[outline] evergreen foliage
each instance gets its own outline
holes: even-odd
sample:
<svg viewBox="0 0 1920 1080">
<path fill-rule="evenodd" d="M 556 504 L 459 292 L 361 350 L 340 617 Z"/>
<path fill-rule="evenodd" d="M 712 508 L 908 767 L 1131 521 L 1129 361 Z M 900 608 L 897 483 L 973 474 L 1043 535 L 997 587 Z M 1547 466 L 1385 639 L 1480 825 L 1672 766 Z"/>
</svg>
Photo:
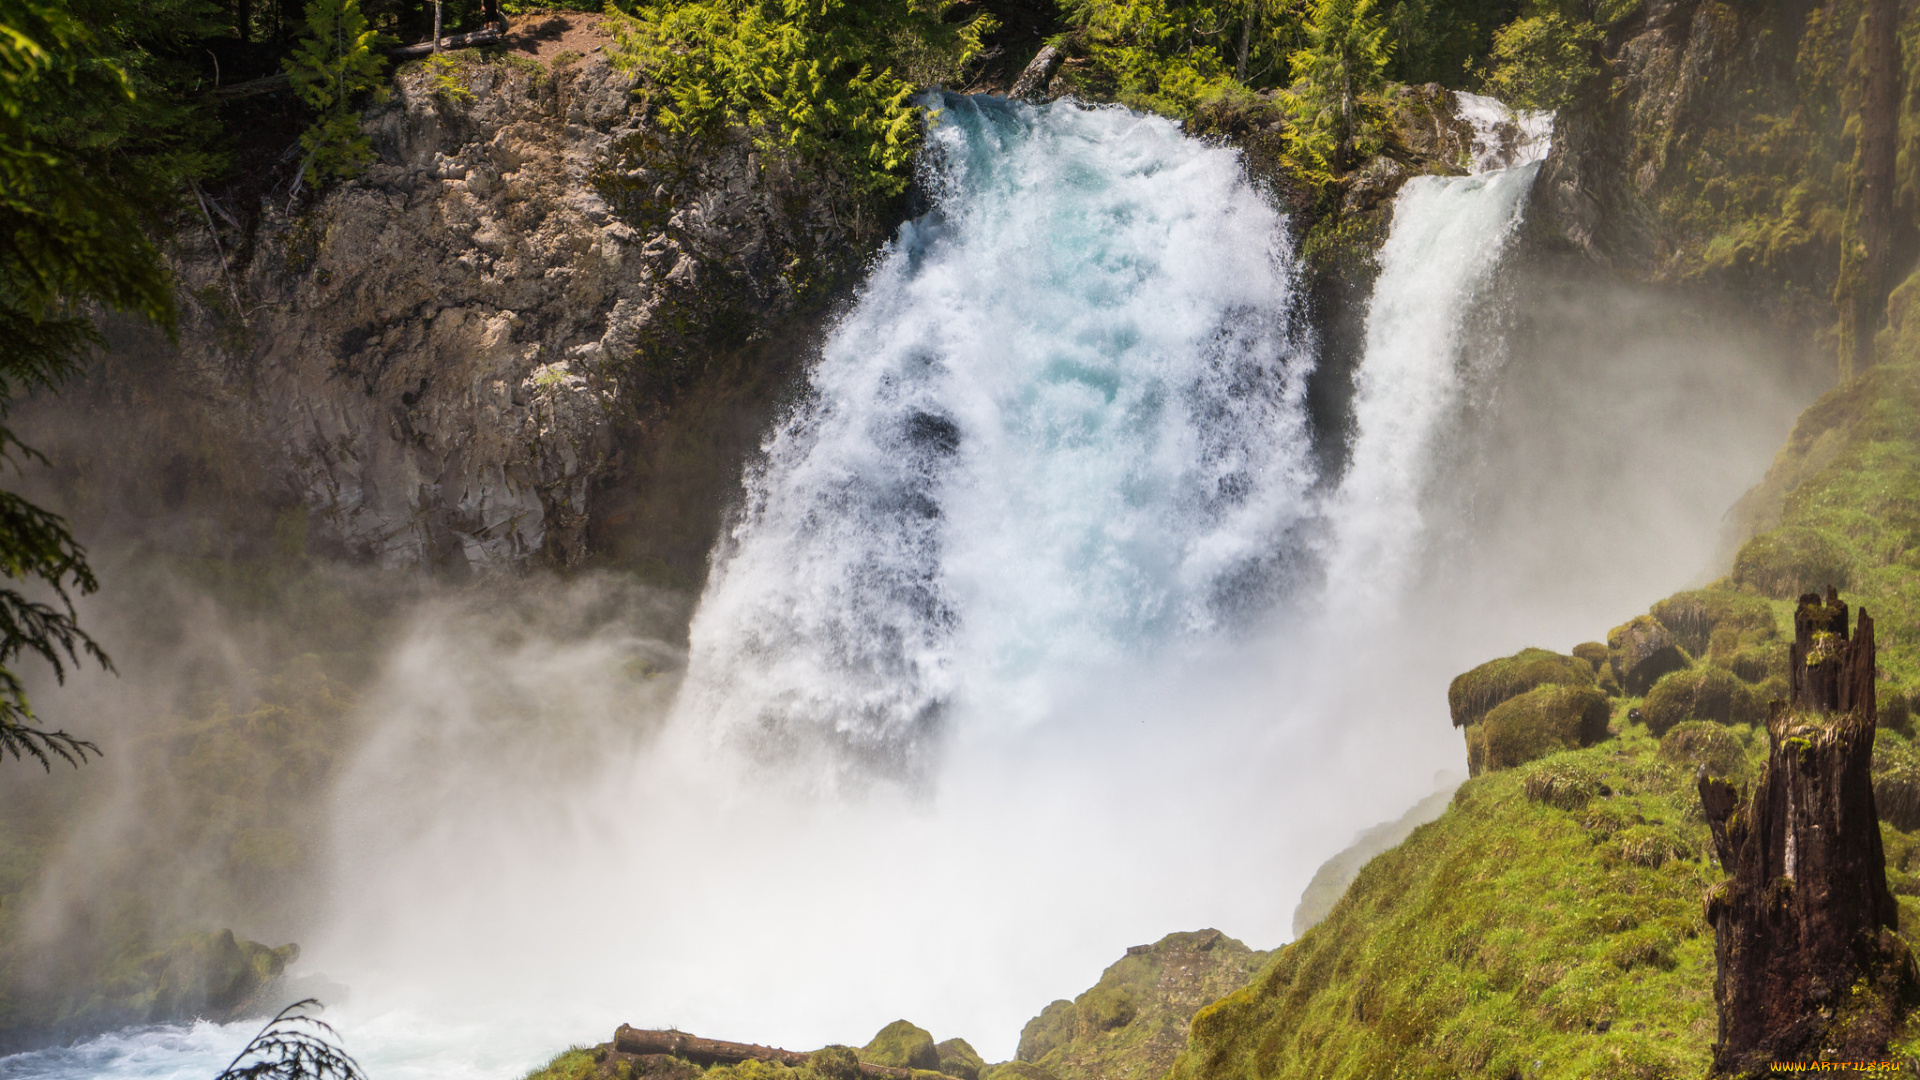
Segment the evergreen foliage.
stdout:
<svg viewBox="0 0 1920 1080">
<path fill-rule="evenodd" d="M 0 0 L 0 341 L 0 461 L 16 468 L 45 460 L 4 424 L 10 405 L 22 395 L 55 389 L 73 376 L 100 339 L 88 314 L 101 309 L 124 312 L 171 330 L 175 313 L 169 278 L 150 237 L 175 205 L 181 182 L 213 167 L 205 116 L 165 89 L 166 67 L 155 51 L 196 33 L 209 9 L 195 0 L 161 0 L 149 5 L 117 5 L 96 0 Z M 0 756 L 31 757 L 48 768 L 54 755 L 77 765 L 97 746 L 59 731 L 39 729 L 17 668 L 22 656 L 38 656 L 63 681 L 70 667 L 88 659 L 109 667 L 105 652 L 77 624 L 73 598 L 98 588 L 84 553 L 60 518 L 9 492 L 0 494 L 0 692 Z"/>
<path fill-rule="evenodd" d="M 1296 78 L 1284 95 L 1293 125 L 1289 135 L 1289 154 L 1299 171 L 1311 178 L 1326 179 L 1377 153 L 1384 141 L 1386 69 L 1391 50 L 1386 29 L 1372 0 L 1317 0 L 1306 30 L 1307 45 L 1289 58 Z"/>
<path fill-rule="evenodd" d="M 1591 22 L 1570 22 L 1554 11 L 1515 20 L 1494 34 L 1491 52 L 1492 70 L 1485 81 L 1486 90 L 1514 108 L 1556 109 L 1568 104 L 1582 85 L 1600 71 L 1598 50 L 1605 33 Z"/>
<path fill-rule="evenodd" d="M 307 10 L 307 33 L 283 64 L 299 97 L 315 112 L 314 122 L 299 137 L 309 165 L 318 175 L 346 178 L 359 174 L 375 158 L 368 138 L 361 131 L 354 100 L 370 93 L 378 100 L 384 100 L 383 58 L 374 51 L 381 37 L 370 28 L 357 0 L 310 0 Z"/>
<path fill-rule="evenodd" d="M 337 1045 L 337 1035 L 332 1027 L 308 1013 L 319 1007 L 319 1001 L 309 998 L 283 1008 L 215 1080 L 365 1080 L 365 1075 L 355 1060 Z"/>
<path fill-rule="evenodd" d="M 643 80 L 639 91 L 657 110 L 657 122 L 668 132 L 690 138 L 713 138 L 731 125 L 751 128 L 761 149 L 791 154 L 844 176 L 861 191 L 886 197 L 904 192 L 913 152 L 920 142 L 921 108 L 910 101 L 920 82 L 958 74 L 994 25 L 985 15 L 955 26 L 943 22 L 946 0 L 692 0 L 658 0 L 638 7 L 632 15 L 611 12 L 616 36 L 613 63 Z"/>
<path fill-rule="evenodd" d="M 1288 81 L 1288 55 L 1304 43 L 1308 0 L 1190 0 L 1067 0 L 1066 19 L 1076 30 L 1079 47 L 1092 62 L 1079 90 L 1136 107 L 1182 117 L 1240 87 L 1271 87 Z"/>
</svg>

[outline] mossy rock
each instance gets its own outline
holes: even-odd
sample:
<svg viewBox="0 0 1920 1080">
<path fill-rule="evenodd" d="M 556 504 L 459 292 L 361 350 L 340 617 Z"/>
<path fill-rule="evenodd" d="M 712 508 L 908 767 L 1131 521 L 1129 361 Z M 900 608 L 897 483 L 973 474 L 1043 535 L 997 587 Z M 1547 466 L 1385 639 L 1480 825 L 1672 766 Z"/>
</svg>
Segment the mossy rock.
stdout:
<svg viewBox="0 0 1920 1080">
<path fill-rule="evenodd" d="M 1676 593 L 1654 604 L 1650 613 L 1655 620 L 1672 632 L 1678 644 L 1692 656 L 1709 655 L 1716 639 L 1738 646 L 1754 641 L 1773 639 L 1777 633 L 1777 621 L 1772 607 L 1766 600 L 1751 594 L 1722 589 L 1703 589 Z"/>
<path fill-rule="evenodd" d="M 1479 727 L 1484 746 L 1476 773 L 1511 768 L 1561 750 L 1584 748 L 1605 738 L 1610 712 L 1605 694 L 1591 686 L 1542 685 L 1504 702 L 1488 713 Z"/>
<path fill-rule="evenodd" d="M 1659 755 L 1661 759 L 1682 767 L 1689 771 L 1704 766 L 1710 775 L 1724 778 L 1741 776 L 1744 772 L 1747 760 L 1746 748 L 1739 736 L 1720 723 L 1701 720 L 1687 720 L 1674 725 L 1661 737 Z"/>
<path fill-rule="evenodd" d="M 1671 673 L 1665 676 L 1647 693 L 1642 715 L 1650 733 L 1659 737 L 1685 720 L 1703 720 L 1726 724 L 1755 724 L 1765 721 L 1767 705 L 1752 689 L 1729 671 L 1714 667 L 1702 667 Z"/>
<path fill-rule="evenodd" d="M 894 1021 L 883 1028 L 860 1052 L 860 1060 L 873 1064 L 918 1070 L 938 1071 L 940 1067 L 940 1054 L 930 1033 L 903 1019 Z"/>
<path fill-rule="evenodd" d="M 1743 545 L 1736 557 L 1732 575 L 1734 581 L 1775 599 L 1790 599 L 1807 592 L 1824 592 L 1827 587 L 1846 588 L 1851 578 L 1851 560 L 1845 544 L 1825 530 L 1810 526 L 1788 525 L 1757 536 Z"/>
<path fill-rule="evenodd" d="M 1610 631 L 1608 637 L 1609 660 L 1612 671 L 1624 692 L 1630 696 L 1642 696 L 1662 675 L 1691 666 L 1674 633 L 1650 615 L 1641 615 Z"/>
<path fill-rule="evenodd" d="M 985 1067 L 985 1062 L 980 1056 L 964 1039 L 954 1038 L 937 1043 L 936 1049 L 940 1062 L 939 1071 L 947 1075 L 965 1080 L 979 1080 L 980 1071 Z"/>
<path fill-rule="evenodd" d="M 807 1069 L 823 1080 L 860 1080 L 862 1072 L 858 1055 L 850 1047 L 834 1045 L 814 1051 L 808 1056 Z"/>
<path fill-rule="evenodd" d="M 1511 656 L 1487 662 L 1453 679 L 1448 689 L 1448 701 L 1454 727 L 1464 727 L 1478 722 L 1500 704 L 1543 685 L 1590 686 L 1594 685 L 1594 670 L 1590 661 L 1537 648 L 1527 648 Z"/>
<path fill-rule="evenodd" d="M 1051 1003 L 1023 1027 L 1016 1053 L 1018 1060 L 1032 1062 L 1043 1058 L 1056 1047 L 1063 1045 L 1072 1039 L 1077 1025 L 1077 1018 L 1074 1003 L 1063 998 Z"/>
<path fill-rule="evenodd" d="M 1725 662 L 1720 664 L 1735 675 L 1748 683 L 1763 684 L 1775 677 L 1786 678 L 1789 654 L 1789 643 L 1783 640 L 1760 645 L 1751 645 L 1740 649 L 1725 658 Z"/>
<path fill-rule="evenodd" d="M 1882 731 L 1875 741 L 1871 768 L 1875 806 L 1882 822 L 1897 829 L 1910 832 L 1920 828 L 1920 753 L 1909 740 L 1897 734 Z"/>
<path fill-rule="evenodd" d="M 1912 720 L 1909 694 L 1904 691 L 1889 691 L 1877 701 L 1879 727 L 1896 732 L 1908 737 L 1912 736 Z"/>
<path fill-rule="evenodd" d="M 1596 678 L 1606 666 L 1609 658 L 1608 648 L 1602 643 L 1590 641 L 1577 644 L 1571 649 L 1571 655 L 1590 663 Z"/>
<path fill-rule="evenodd" d="M 1526 774 L 1522 787 L 1524 793 L 1529 800 L 1570 812 L 1577 812 L 1593 799 L 1611 792 L 1597 773 L 1588 768 L 1561 764 L 1548 764 L 1535 768 Z"/>
</svg>

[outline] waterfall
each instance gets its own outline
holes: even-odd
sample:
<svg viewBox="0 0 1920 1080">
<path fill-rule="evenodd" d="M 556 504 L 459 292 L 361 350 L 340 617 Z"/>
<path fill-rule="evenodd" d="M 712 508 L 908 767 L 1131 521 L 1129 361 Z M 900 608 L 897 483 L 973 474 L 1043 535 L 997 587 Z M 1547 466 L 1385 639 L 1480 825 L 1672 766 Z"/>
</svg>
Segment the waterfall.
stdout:
<svg viewBox="0 0 1920 1080">
<path fill-rule="evenodd" d="M 717 552 L 693 628 L 682 721 L 766 756 L 827 744 L 838 759 L 911 775 L 955 709 L 1018 719 L 1042 714 L 1065 673 L 1119 663 L 1214 631 L 1284 592 L 1294 572 L 1287 535 L 1311 510 L 1303 395 L 1311 360 L 1297 307 L 1295 269 L 1282 218 L 1245 179 L 1235 152 L 1189 140 L 1168 120 L 1064 102 L 1041 107 L 947 94 L 930 132 L 922 179 L 934 209 L 902 229 L 813 367 L 804 399 L 776 429 L 746 481 L 745 506 Z"/>
<path fill-rule="evenodd" d="M 1407 181 L 1396 198 L 1390 233 L 1378 256 L 1380 269 L 1368 312 L 1363 359 L 1356 371 L 1349 467 L 1328 507 L 1327 578 L 1329 596 L 1368 612 L 1384 615 L 1410 582 L 1423 534 L 1421 502 L 1439 466 L 1439 441 L 1457 415 L 1478 364 L 1467 325 L 1518 224 L 1550 136 L 1551 113 L 1514 112 L 1492 98 L 1457 93 L 1459 114 L 1475 127 L 1470 174 L 1456 177 L 1418 176 Z"/>
</svg>

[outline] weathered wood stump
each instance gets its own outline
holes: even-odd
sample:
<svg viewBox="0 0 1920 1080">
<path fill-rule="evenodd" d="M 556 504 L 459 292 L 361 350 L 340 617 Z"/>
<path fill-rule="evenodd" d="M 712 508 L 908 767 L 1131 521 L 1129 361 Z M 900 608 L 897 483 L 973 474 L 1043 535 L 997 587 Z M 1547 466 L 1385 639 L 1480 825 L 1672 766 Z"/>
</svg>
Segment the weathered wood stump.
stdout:
<svg viewBox="0 0 1920 1080">
<path fill-rule="evenodd" d="M 1768 769 L 1746 808 L 1730 783 L 1699 773 L 1699 791 L 1720 861 L 1732 876 L 1709 891 L 1705 912 L 1716 933 L 1718 1030 L 1714 1067 L 1716 1075 L 1764 1076 L 1773 1061 L 1880 1060 L 1920 989 L 1913 958 L 1896 934 L 1898 907 L 1888 888 L 1870 771 L 1876 721 L 1873 621 L 1863 609 L 1850 636 L 1847 607 L 1830 588 L 1824 601 L 1813 593 L 1801 597 L 1795 619 L 1788 703 L 1772 702 Z"/>
</svg>

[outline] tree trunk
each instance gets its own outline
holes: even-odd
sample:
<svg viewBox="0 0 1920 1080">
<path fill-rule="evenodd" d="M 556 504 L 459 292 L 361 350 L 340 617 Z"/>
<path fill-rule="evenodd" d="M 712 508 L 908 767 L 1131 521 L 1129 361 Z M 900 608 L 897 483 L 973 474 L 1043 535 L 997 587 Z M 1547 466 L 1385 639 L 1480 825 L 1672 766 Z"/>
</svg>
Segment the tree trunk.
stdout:
<svg viewBox="0 0 1920 1080">
<path fill-rule="evenodd" d="M 1733 876 L 1709 892 L 1706 915 L 1716 931 L 1718 1028 L 1714 1067 L 1717 1075 L 1762 1076 L 1773 1061 L 1881 1060 L 1920 988 L 1912 957 L 1895 932 L 1899 910 L 1888 888 L 1870 773 L 1876 718 L 1873 620 L 1861 611 L 1857 630 L 1849 637 L 1847 607 L 1830 588 L 1826 599 L 1803 595 L 1796 613 L 1788 703 L 1774 702 L 1768 725 L 1770 754 L 1766 772 L 1745 809 L 1731 784 L 1699 774 L 1700 795 L 1720 861 Z"/>
<path fill-rule="evenodd" d="M 442 28 L 442 0 L 434 0 L 433 11 L 433 53 L 438 54 L 441 50 Z"/>
<path fill-rule="evenodd" d="M 1867 0 L 1856 40 L 1860 99 L 1852 181 L 1836 298 L 1840 311 L 1840 373 L 1843 380 L 1862 372 L 1871 364 L 1874 335 L 1884 320 L 1886 300 L 1891 288 L 1890 266 L 1894 227 L 1894 197 L 1900 89 L 1903 81 L 1898 38 L 1898 0 Z"/>
</svg>

